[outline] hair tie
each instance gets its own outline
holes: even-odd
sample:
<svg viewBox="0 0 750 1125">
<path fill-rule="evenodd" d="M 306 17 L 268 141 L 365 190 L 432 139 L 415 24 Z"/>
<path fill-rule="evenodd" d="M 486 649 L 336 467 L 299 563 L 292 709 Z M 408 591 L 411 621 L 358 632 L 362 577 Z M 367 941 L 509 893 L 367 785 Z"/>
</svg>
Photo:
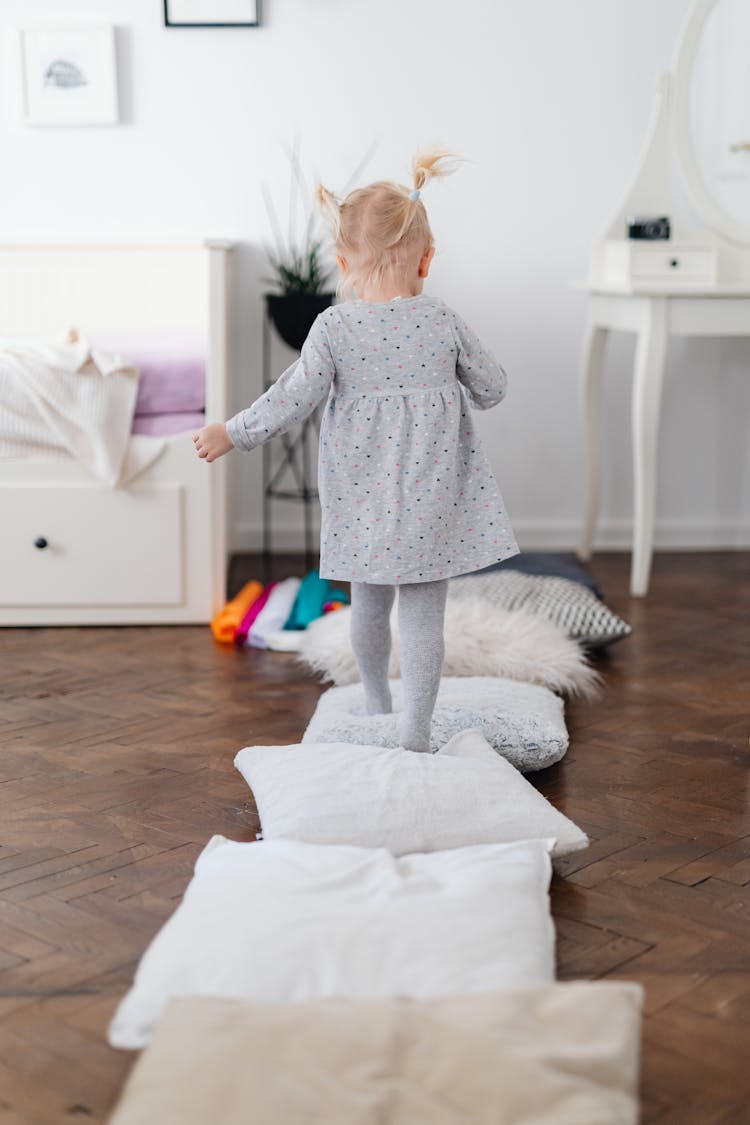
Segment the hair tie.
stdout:
<svg viewBox="0 0 750 1125">
<path fill-rule="evenodd" d="M 415 189 L 409 194 L 409 198 L 411 201 L 415 201 L 419 200 L 420 196 L 420 189 Z"/>
</svg>

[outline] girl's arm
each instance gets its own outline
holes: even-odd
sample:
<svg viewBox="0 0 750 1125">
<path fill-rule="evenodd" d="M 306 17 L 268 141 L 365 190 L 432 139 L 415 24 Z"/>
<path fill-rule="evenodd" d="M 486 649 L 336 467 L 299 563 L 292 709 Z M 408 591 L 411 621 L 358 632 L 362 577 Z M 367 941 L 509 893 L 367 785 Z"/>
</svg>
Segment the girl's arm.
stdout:
<svg viewBox="0 0 750 1125">
<path fill-rule="evenodd" d="M 489 350 L 485 349 L 474 332 L 459 315 L 453 312 L 452 323 L 454 337 L 458 350 L 456 367 L 458 379 L 465 389 L 471 406 L 477 409 L 488 409 L 498 404 L 505 396 L 507 384 L 507 375 Z"/>
<path fill-rule="evenodd" d="M 282 433 L 305 420 L 329 391 L 335 374 L 335 369 L 325 328 L 319 314 L 302 348 L 301 355 L 251 407 L 238 413 L 226 423 L 205 427 L 193 436 L 199 456 L 211 461 L 234 447 L 241 451 L 249 451 L 276 435 Z"/>
</svg>

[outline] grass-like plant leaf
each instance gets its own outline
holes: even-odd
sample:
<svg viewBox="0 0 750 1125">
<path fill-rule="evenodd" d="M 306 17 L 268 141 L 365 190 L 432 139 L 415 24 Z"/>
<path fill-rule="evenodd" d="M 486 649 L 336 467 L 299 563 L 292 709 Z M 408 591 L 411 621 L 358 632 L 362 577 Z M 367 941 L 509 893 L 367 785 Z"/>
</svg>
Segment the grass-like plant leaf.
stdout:
<svg viewBox="0 0 750 1125">
<path fill-rule="evenodd" d="M 274 275 L 261 279 L 266 283 L 273 286 L 283 295 L 293 296 L 322 294 L 330 288 L 335 272 L 334 264 L 326 262 L 323 247 L 323 240 L 317 233 L 319 218 L 312 206 L 307 218 L 304 235 L 300 245 L 295 244 L 294 214 L 298 197 L 311 197 L 301 166 L 298 138 L 295 138 L 294 146 L 287 150 L 292 170 L 289 221 L 289 244 L 285 245 L 275 205 L 265 184 L 262 188 L 264 200 L 274 240 L 274 248 L 266 251 Z M 359 174 L 374 152 L 373 144 L 358 166 L 355 175 Z"/>
</svg>

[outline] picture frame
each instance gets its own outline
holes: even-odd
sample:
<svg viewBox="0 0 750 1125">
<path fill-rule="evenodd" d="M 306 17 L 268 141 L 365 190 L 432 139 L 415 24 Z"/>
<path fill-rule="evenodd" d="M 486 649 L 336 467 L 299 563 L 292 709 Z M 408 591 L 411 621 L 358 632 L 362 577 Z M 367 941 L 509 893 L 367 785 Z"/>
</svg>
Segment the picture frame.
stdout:
<svg viewBox="0 0 750 1125">
<path fill-rule="evenodd" d="M 163 0 L 164 12 L 164 25 L 168 28 L 223 28 L 260 27 L 260 12 L 261 0 Z"/>
<path fill-rule="evenodd" d="M 22 100 L 25 123 L 34 126 L 79 126 L 116 124 L 119 120 L 115 30 L 114 25 L 59 25 L 22 27 L 19 32 L 22 84 Z"/>
</svg>

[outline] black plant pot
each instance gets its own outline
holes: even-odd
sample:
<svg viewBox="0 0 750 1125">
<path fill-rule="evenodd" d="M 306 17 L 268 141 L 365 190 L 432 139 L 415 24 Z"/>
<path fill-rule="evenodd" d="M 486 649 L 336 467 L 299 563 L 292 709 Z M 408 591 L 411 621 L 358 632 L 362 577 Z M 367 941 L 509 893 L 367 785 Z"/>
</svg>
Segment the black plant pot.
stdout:
<svg viewBox="0 0 750 1125">
<path fill-rule="evenodd" d="M 265 298 L 269 316 L 282 340 L 295 350 L 300 351 L 317 316 L 332 304 L 335 294 L 331 293 L 295 295 L 265 294 Z"/>
</svg>

